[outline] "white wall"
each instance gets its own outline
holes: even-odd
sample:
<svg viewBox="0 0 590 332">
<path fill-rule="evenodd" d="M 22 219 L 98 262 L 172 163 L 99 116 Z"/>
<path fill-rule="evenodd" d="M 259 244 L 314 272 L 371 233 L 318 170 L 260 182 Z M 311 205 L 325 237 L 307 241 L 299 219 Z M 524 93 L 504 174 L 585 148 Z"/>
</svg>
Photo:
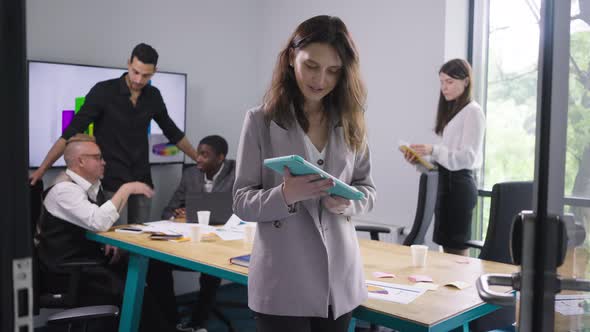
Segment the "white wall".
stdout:
<svg viewBox="0 0 590 332">
<path fill-rule="evenodd" d="M 361 68 L 369 90 L 367 114 L 374 175 L 378 192 L 378 202 L 374 212 L 360 218 L 373 222 L 395 225 L 411 225 L 416 207 L 418 173 L 404 161 L 397 149 L 397 142 L 401 139 L 412 142 L 431 142 L 436 139 L 432 131 L 438 94 L 438 69 L 445 59 L 445 40 L 450 43 L 453 32 L 445 36 L 447 3 L 443 1 L 419 0 L 361 2 L 354 0 L 302 0 L 295 2 L 282 0 L 154 1 L 27 0 L 28 57 L 32 59 L 111 66 L 124 66 L 133 45 L 142 41 L 152 44 L 160 53 L 159 69 L 169 71 L 187 72 L 189 80 L 188 87 L 187 135 L 194 144 L 206 134 L 218 133 L 226 137 L 230 145 L 230 157 L 234 157 L 245 110 L 260 103 L 263 94 L 270 81 L 271 72 L 278 52 L 298 23 L 314 15 L 327 14 L 340 16 L 348 26 L 359 49 L 361 57 Z M 152 170 L 157 191 L 151 215 L 156 218 L 179 181 L 180 166 L 154 166 Z"/>
<path fill-rule="evenodd" d="M 398 139 L 414 142 L 431 142 L 436 138 L 432 132 L 438 93 L 438 70 L 444 59 L 445 3 L 441 1 L 390 1 L 386 0 L 366 2 L 350 0 L 331 0 L 315 1 L 311 0 L 289 1 L 263 0 L 263 42 L 260 59 L 261 77 L 268 84 L 277 53 L 300 22 L 314 15 L 327 14 L 339 16 L 347 25 L 359 50 L 362 70 L 369 92 L 367 113 L 370 144 L 372 150 L 373 174 L 377 187 L 377 206 L 373 213 L 359 218 L 373 222 L 397 225 L 411 225 L 415 211 L 418 180 L 418 173 L 404 161 L 397 149 Z"/>
<path fill-rule="evenodd" d="M 469 0 L 447 0 L 445 8 L 445 61 L 455 58 L 467 59 L 469 19 Z"/>
</svg>

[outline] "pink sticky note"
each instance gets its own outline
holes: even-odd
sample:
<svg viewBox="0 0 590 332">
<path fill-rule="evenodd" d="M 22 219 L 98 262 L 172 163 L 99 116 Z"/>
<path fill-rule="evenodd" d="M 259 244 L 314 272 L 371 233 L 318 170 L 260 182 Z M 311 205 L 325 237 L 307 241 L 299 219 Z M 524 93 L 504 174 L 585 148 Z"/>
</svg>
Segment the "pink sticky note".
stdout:
<svg viewBox="0 0 590 332">
<path fill-rule="evenodd" d="M 377 272 L 373 272 L 373 276 L 377 278 L 394 278 L 397 276 L 395 275 L 390 273 L 375 271 Z"/>
<path fill-rule="evenodd" d="M 430 276 L 422 275 L 412 275 L 408 277 L 409 280 L 413 282 L 432 282 L 433 280 Z"/>
</svg>

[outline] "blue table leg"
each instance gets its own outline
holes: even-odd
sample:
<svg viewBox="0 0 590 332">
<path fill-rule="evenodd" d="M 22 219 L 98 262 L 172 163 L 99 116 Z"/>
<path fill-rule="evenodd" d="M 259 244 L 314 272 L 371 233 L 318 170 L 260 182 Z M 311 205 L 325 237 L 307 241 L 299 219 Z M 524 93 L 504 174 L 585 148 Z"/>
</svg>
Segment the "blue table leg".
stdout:
<svg viewBox="0 0 590 332">
<path fill-rule="evenodd" d="M 469 332 L 469 322 L 463 324 L 463 325 L 456 328 L 450 331 L 453 332 Z"/>
<path fill-rule="evenodd" d="M 119 327 L 119 332 L 134 332 L 138 331 L 144 292 L 145 282 L 149 259 L 147 257 L 132 253 L 130 253 L 122 309 Z"/>
<path fill-rule="evenodd" d="M 352 317 L 349 324 L 348 332 L 355 332 L 356 320 L 356 318 Z"/>
</svg>

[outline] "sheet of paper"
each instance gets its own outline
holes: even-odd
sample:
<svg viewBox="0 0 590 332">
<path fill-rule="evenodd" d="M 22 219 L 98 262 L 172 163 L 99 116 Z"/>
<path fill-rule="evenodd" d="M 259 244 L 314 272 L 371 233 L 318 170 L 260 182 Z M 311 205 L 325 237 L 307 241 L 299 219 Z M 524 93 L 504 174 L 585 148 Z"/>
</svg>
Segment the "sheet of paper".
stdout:
<svg viewBox="0 0 590 332">
<path fill-rule="evenodd" d="M 564 295 L 557 294 L 555 302 L 555 311 L 565 316 L 579 315 L 590 314 L 590 295 L 586 294 Z"/>
<path fill-rule="evenodd" d="M 210 225 L 203 226 L 203 234 L 213 233 L 220 237 L 223 241 L 236 240 L 244 239 L 244 229 L 247 224 L 251 224 L 253 223 L 243 221 L 234 214 L 228 220 L 224 225 L 215 227 Z M 160 220 L 162 221 L 157 221 L 145 223 L 143 227 L 145 232 L 159 232 L 167 234 L 188 234 L 188 228 L 192 224 L 174 222 L 169 220 Z"/>
<path fill-rule="evenodd" d="M 430 291 L 434 291 L 438 289 L 440 285 L 428 282 L 419 282 L 415 284 L 414 285 L 414 286 L 420 288 L 425 289 Z"/>
<path fill-rule="evenodd" d="M 243 233 L 243 227 L 239 227 L 242 225 L 245 225 L 245 222 L 240 219 L 239 217 L 234 214 L 232 214 L 232 215 L 228 220 L 221 228 L 229 230 L 242 231 Z"/>
<path fill-rule="evenodd" d="M 166 234 L 188 234 L 189 228 L 191 224 L 183 223 L 179 223 L 168 220 L 158 221 L 145 223 L 144 232 L 160 232 Z M 203 234 L 211 233 L 215 231 L 214 227 L 207 225 L 203 226 Z"/>
<path fill-rule="evenodd" d="M 426 290 L 411 286 L 383 282 L 370 280 L 366 280 L 366 282 L 369 298 L 405 304 L 409 304 L 419 296 L 425 293 Z"/>
<path fill-rule="evenodd" d="M 243 231 L 242 232 L 236 231 L 226 230 L 222 228 L 219 228 L 214 231 L 215 234 L 225 241 L 234 240 L 238 240 L 243 239 L 245 235 Z"/>
<path fill-rule="evenodd" d="M 233 214 L 224 225 L 215 229 L 214 231 L 216 235 L 218 235 L 221 239 L 226 241 L 231 240 L 237 240 L 244 239 L 245 233 L 244 228 L 248 223 L 243 221 L 239 217 Z"/>
</svg>

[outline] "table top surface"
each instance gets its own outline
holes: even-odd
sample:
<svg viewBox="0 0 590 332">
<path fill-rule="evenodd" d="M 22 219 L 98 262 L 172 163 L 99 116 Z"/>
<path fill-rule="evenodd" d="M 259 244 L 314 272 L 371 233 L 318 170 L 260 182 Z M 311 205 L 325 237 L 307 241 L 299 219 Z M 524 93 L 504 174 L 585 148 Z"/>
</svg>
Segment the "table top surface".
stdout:
<svg viewBox="0 0 590 332">
<path fill-rule="evenodd" d="M 560 276 L 568 278 L 573 278 L 590 279 L 590 255 L 587 248 L 583 247 L 578 247 L 574 248 L 569 248 L 563 265 L 558 268 L 557 272 Z M 555 331 L 583 331 L 590 330 L 590 314 L 565 316 L 557 312 L 555 314 Z M 581 294 L 588 295 L 588 293 L 584 293 L 568 291 L 564 291 L 558 294 Z"/>
<path fill-rule="evenodd" d="M 406 321 L 425 326 L 431 326 L 485 304 L 476 293 L 475 282 L 480 275 L 487 273 L 512 273 L 518 270 L 516 266 L 431 251 L 428 252 L 426 267 L 418 268 L 412 266 L 410 248 L 402 245 L 368 240 L 359 240 L 363 260 L 367 279 L 406 285 L 414 285 L 407 277 L 414 274 L 428 275 L 433 278 L 433 283 L 440 285 L 436 291 L 428 291 L 408 305 L 371 299 L 362 304 L 365 308 L 384 315 L 396 317 Z M 203 242 L 178 242 L 150 240 L 147 234 L 131 234 L 119 232 L 104 232 L 97 234 L 112 240 L 118 241 L 206 265 L 241 276 L 246 277 L 249 269 L 229 263 L 229 258 L 250 253 L 252 246 L 241 240 L 231 241 L 223 241 L 215 236 L 206 237 Z M 454 281 L 464 281 L 470 286 L 461 290 L 444 285 Z M 397 278 L 376 279 L 372 274 L 377 271 L 395 274 Z M 508 288 L 498 288 L 508 291 Z"/>
</svg>

